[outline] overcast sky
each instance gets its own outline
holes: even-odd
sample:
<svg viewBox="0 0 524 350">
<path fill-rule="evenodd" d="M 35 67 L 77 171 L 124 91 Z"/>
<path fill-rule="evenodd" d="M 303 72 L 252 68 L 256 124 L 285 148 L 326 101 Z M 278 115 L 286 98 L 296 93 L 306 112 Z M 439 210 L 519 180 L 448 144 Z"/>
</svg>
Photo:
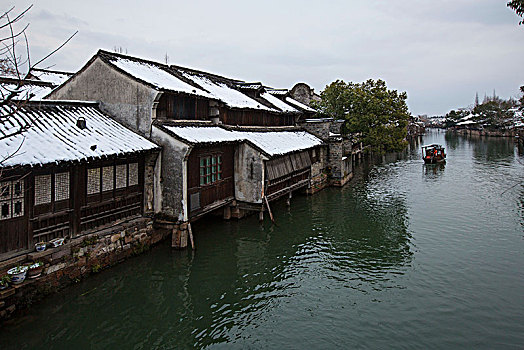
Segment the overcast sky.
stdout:
<svg viewBox="0 0 524 350">
<path fill-rule="evenodd" d="M 408 92 L 408 105 L 413 114 L 444 114 L 453 108 L 466 107 L 473 103 L 476 91 L 481 98 L 495 92 L 502 97 L 519 96 L 519 86 L 524 85 L 524 26 L 518 26 L 519 18 L 506 5 L 507 0 L 380 0 L 310 1 L 306 0 L 224 1 L 94 1 L 54 0 L 50 1 L 0 0 L 3 11 L 15 4 L 17 12 L 34 2 L 34 6 L 26 18 L 29 26 L 29 39 L 33 61 L 52 50 L 75 31 L 80 31 L 73 40 L 46 63 L 54 69 L 76 71 L 100 48 L 111 50 L 116 46 L 121 47 L 129 54 L 162 62 L 167 52 L 170 63 L 189 67 L 248 81 L 260 81 L 267 85 L 279 88 L 289 88 L 298 82 L 307 82 L 318 92 L 335 79 L 358 82 L 368 79 L 384 78 L 389 88 Z"/>
</svg>

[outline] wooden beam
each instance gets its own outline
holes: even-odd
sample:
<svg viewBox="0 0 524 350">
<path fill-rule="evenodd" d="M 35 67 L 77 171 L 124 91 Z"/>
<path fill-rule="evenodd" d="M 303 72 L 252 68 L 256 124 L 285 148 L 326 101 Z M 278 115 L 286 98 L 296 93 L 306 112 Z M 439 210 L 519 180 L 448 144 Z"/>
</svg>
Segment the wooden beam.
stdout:
<svg viewBox="0 0 524 350">
<path fill-rule="evenodd" d="M 271 210 L 269 203 L 266 196 L 264 196 L 264 198 L 268 212 L 270 216 L 271 221 L 274 223 L 275 223 L 275 221 L 272 213 Z"/>
<path fill-rule="evenodd" d="M 195 250 L 195 246 L 192 230 L 191 223 L 188 223 L 188 229 L 190 241 L 192 249 L 193 250 Z"/>
</svg>

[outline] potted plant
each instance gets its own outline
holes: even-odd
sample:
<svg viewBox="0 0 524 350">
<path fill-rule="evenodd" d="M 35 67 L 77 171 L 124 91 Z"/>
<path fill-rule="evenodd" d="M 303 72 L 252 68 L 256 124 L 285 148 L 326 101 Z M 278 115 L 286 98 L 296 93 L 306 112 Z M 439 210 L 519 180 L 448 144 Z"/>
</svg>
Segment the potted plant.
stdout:
<svg viewBox="0 0 524 350">
<path fill-rule="evenodd" d="M 20 284 L 24 282 L 28 268 L 28 266 L 21 266 L 19 265 L 7 271 L 7 273 L 10 279 L 13 284 Z"/>
<path fill-rule="evenodd" d="M 43 262 L 39 261 L 34 263 L 28 267 L 27 276 L 30 278 L 34 278 L 39 277 L 42 273 L 44 266 Z"/>
<path fill-rule="evenodd" d="M 37 243 L 36 242 L 35 247 L 36 251 L 40 252 L 41 251 L 45 251 L 46 247 L 46 243 L 42 241 Z"/>
<path fill-rule="evenodd" d="M 0 280 L 0 290 L 6 289 L 11 281 L 9 276 L 8 275 L 4 275 Z"/>
</svg>

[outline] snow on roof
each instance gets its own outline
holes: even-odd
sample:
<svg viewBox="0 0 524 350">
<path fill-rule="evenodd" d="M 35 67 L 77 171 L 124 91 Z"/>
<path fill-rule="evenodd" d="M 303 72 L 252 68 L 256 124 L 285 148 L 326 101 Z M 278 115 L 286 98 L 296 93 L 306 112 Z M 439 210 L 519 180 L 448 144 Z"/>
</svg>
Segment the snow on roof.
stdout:
<svg viewBox="0 0 524 350">
<path fill-rule="evenodd" d="M 16 111 L 14 115 L 0 123 L 0 138 L 17 130 L 22 126 L 27 125 L 28 129 L 19 134 L 0 139 L 0 162 L 2 166 L 35 165 L 64 161 L 85 160 L 89 158 L 131 153 L 155 149 L 159 147 L 123 126 L 101 112 L 94 103 L 83 103 L 43 102 L 37 103 L 26 103 Z M 80 129 L 77 125 L 77 120 L 82 117 L 86 120 L 86 129 Z M 0 110 L 2 114 L 9 112 L 10 106 L 1 106 Z"/>
<path fill-rule="evenodd" d="M 134 77 L 139 79 L 160 89 L 164 89 L 179 92 L 196 95 L 214 99 L 214 97 L 205 91 L 189 84 L 183 81 L 170 72 L 160 64 L 155 64 L 145 61 L 133 60 L 115 56 L 111 56 L 110 63 Z"/>
<path fill-rule="evenodd" d="M 468 119 L 466 120 L 459 122 L 456 124 L 457 126 L 464 125 L 478 124 L 478 122 L 471 120 Z"/>
<path fill-rule="evenodd" d="M 289 91 L 288 89 L 283 89 L 267 88 L 266 86 L 266 90 L 272 95 L 286 95 L 290 92 Z"/>
<path fill-rule="evenodd" d="M 164 127 L 179 137 L 191 143 L 209 143 L 232 142 L 249 142 L 257 147 L 270 156 L 274 156 L 311 148 L 322 144 L 322 140 L 307 132 L 303 131 L 275 131 L 263 132 L 243 131 L 229 130 L 219 127 L 193 127 L 165 126 Z"/>
<path fill-rule="evenodd" d="M 267 92 L 261 93 L 261 97 L 268 101 L 271 104 L 278 108 L 284 112 L 293 113 L 299 113 L 299 111 L 291 106 L 278 98 Z"/>
<path fill-rule="evenodd" d="M 40 81 L 48 82 L 56 86 L 60 85 L 70 77 L 74 74 L 73 73 L 65 72 L 54 71 L 42 69 L 35 68 L 31 71 L 33 74 L 33 76 L 37 77 Z"/>
<path fill-rule="evenodd" d="M 14 98 L 14 100 L 29 100 L 27 99 L 36 100 L 41 100 L 50 93 L 53 89 L 53 87 L 47 85 L 33 84 L 29 81 L 25 81 L 23 86 L 18 89 L 18 93 Z M 11 83 L 0 82 L 0 92 L 1 96 L 6 96 L 17 89 L 17 84 Z"/>
<path fill-rule="evenodd" d="M 192 74 L 186 71 L 180 71 L 181 74 L 206 90 L 210 92 L 213 97 L 220 100 L 230 107 L 237 108 L 259 109 L 278 112 L 278 111 L 265 106 L 264 105 L 235 89 L 222 82 L 215 81 L 201 74 Z"/>
<path fill-rule="evenodd" d="M 293 105 L 298 107 L 309 112 L 316 112 L 316 110 L 290 97 L 286 97 L 285 100 Z"/>
</svg>

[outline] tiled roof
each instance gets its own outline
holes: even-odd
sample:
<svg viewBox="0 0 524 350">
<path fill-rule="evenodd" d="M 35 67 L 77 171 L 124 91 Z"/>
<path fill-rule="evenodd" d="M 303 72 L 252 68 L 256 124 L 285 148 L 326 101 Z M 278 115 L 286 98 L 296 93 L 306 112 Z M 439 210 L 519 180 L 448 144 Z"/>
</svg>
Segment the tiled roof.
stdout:
<svg viewBox="0 0 524 350">
<path fill-rule="evenodd" d="M 42 101 L 40 102 L 26 102 L 10 116 L 0 122 L 0 165 L 4 167 L 22 165 L 41 165 L 54 162 L 86 160 L 93 158 L 126 154 L 157 149 L 158 146 L 123 126 L 99 110 L 96 103 Z M 1 115 L 9 115 L 11 106 L 2 106 L 0 110 Z M 76 125 L 79 118 L 84 118 L 86 122 L 86 128 L 82 129 Z M 15 135 L 10 135 L 22 126 L 27 126 L 27 130 Z"/>
<path fill-rule="evenodd" d="M 307 132 L 303 131 L 262 131 L 258 132 L 252 131 L 246 131 L 228 130 L 219 126 L 209 127 L 193 127 L 171 126 L 164 125 L 163 127 L 178 137 L 192 144 L 205 143 L 238 142 L 249 142 L 270 156 L 276 156 L 294 152 L 311 148 L 323 144 L 322 140 Z"/>
</svg>

